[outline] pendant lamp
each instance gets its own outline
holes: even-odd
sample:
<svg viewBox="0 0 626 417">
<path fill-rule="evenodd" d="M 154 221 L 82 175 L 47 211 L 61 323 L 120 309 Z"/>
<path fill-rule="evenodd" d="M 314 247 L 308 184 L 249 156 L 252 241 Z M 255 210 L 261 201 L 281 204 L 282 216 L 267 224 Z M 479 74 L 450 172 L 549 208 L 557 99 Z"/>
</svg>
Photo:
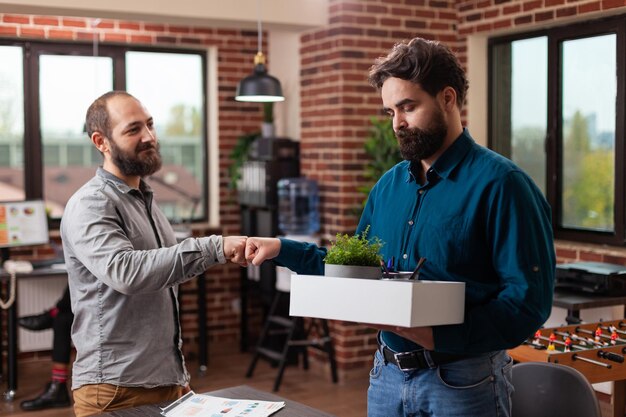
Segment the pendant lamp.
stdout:
<svg viewBox="0 0 626 417">
<path fill-rule="evenodd" d="M 281 85 L 278 79 L 268 74 L 265 64 L 265 55 L 261 52 L 262 42 L 262 31 L 260 13 L 259 0 L 257 0 L 257 10 L 258 20 L 257 24 L 258 36 L 258 51 L 254 59 L 254 68 L 253 73 L 239 82 L 234 100 L 246 102 L 275 102 L 284 101 Z"/>
</svg>

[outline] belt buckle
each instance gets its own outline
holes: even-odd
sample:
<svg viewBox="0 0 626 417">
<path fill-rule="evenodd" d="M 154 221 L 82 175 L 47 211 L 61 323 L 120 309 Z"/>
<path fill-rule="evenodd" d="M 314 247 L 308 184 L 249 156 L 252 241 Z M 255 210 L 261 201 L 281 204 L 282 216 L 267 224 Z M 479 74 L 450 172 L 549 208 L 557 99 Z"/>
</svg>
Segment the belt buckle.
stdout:
<svg viewBox="0 0 626 417">
<path fill-rule="evenodd" d="M 413 360 L 412 367 L 407 367 L 402 364 L 403 358 L 411 358 L 415 356 L 415 352 L 399 352 L 397 353 L 393 353 L 394 357 L 395 360 L 398 367 L 401 371 L 411 371 L 419 368 L 419 365 L 418 367 L 414 366 L 416 361 L 414 357 Z"/>
</svg>

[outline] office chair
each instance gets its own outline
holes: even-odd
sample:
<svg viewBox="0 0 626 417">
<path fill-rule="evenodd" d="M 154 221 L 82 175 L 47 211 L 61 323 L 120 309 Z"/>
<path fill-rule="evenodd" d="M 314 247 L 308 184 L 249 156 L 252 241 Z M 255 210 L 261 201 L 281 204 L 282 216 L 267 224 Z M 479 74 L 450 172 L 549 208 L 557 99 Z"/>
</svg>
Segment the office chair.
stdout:
<svg viewBox="0 0 626 417">
<path fill-rule="evenodd" d="M 514 388 L 512 399 L 512 417 L 553 417 L 557 416 L 578 417 L 602 417 L 598 400 L 595 392 L 591 385 L 581 372 L 571 367 L 547 362 L 527 362 L 514 365 L 512 369 L 512 380 Z"/>
</svg>

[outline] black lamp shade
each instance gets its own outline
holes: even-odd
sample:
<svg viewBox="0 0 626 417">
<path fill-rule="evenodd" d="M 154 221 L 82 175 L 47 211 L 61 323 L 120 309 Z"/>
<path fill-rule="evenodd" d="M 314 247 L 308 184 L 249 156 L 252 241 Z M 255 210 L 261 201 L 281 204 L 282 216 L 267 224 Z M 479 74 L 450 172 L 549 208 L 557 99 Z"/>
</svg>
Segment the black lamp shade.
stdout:
<svg viewBox="0 0 626 417">
<path fill-rule="evenodd" d="M 256 102 L 276 102 L 285 100 L 280 83 L 278 79 L 268 74 L 264 64 L 260 63 L 255 65 L 254 71 L 252 75 L 246 77 L 238 84 L 236 92 L 235 100 L 239 101 Z"/>
</svg>

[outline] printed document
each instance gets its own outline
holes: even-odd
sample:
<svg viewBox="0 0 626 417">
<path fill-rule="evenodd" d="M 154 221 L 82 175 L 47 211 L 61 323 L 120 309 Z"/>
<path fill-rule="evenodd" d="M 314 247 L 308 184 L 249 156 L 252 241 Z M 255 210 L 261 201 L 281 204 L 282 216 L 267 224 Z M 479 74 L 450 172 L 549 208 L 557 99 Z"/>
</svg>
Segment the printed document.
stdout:
<svg viewBox="0 0 626 417">
<path fill-rule="evenodd" d="M 162 409 L 161 414 L 167 417 L 266 417 L 273 414 L 285 406 L 283 401 L 275 402 L 252 400 L 222 398 L 203 394 L 196 394 L 191 391 L 167 407 Z"/>
</svg>

